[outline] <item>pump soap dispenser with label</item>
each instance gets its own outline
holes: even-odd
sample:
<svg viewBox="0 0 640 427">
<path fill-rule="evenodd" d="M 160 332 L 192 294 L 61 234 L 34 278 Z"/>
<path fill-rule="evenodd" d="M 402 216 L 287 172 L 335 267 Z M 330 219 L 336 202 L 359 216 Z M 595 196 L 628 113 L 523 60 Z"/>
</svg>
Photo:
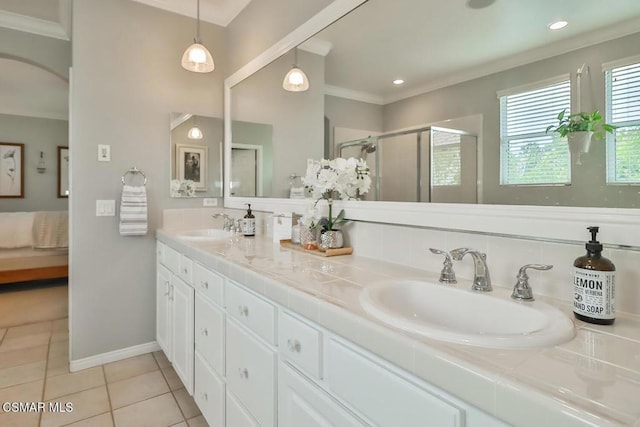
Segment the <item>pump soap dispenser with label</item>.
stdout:
<svg viewBox="0 0 640 427">
<path fill-rule="evenodd" d="M 248 204 L 248 208 L 247 212 L 242 221 L 242 232 L 245 237 L 250 237 L 255 236 L 255 232 L 256 226 L 255 221 L 255 217 L 252 212 L 250 203 Z"/>
<path fill-rule="evenodd" d="M 586 322 L 605 325 L 613 324 L 615 319 L 615 266 L 611 261 L 601 255 L 603 245 L 595 239 L 600 227 L 592 226 L 587 228 L 591 233 L 591 240 L 586 243 L 587 254 L 574 260 L 574 305 L 573 310 L 576 318 Z"/>
</svg>

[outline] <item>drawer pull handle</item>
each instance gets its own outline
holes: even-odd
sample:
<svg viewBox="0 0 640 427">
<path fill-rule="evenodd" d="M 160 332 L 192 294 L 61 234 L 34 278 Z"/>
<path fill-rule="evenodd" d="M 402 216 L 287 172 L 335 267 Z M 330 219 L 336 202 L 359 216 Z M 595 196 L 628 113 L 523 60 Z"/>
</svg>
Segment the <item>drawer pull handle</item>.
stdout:
<svg viewBox="0 0 640 427">
<path fill-rule="evenodd" d="M 208 336 L 208 331 L 206 328 L 202 330 L 202 335 L 207 336 Z"/>
<path fill-rule="evenodd" d="M 188 274 L 188 269 L 186 268 L 183 269 L 184 274 Z"/>
<path fill-rule="evenodd" d="M 202 287 L 206 290 L 208 290 L 209 286 L 209 285 L 207 281 L 203 281 L 205 282 L 202 282 Z"/>
<path fill-rule="evenodd" d="M 249 373 L 247 368 L 239 368 L 238 370 L 241 378 L 248 379 Z"/>
<path fill-rule="evenodd" d="M 165 296 L 169 295 L 170 291 L 170 286 L 169 281 L 165 281 L 164 284 L 165 282 L 166 292 L 164 294 Z"/>
<path fill-rule="evenodd" d="M 208 399 L 208 396 L 206 392 L 203 392 L 201 395 L 201 399 L 205 401 L 209 400 Z"/>
<path fill-rule="evenodd" d="M 243 316 L 248 317 L 249 314 L 249 310 L 247 306 L 239 306 L 239 310 L 240 316 Z"/>
<path fill-rule="evenodd" d="M 301 344 L 298 340 L 294 339 L 288 339 L 287 343 L 288 345 L 288 347 L 291 352 L 295 352 L 299 353 L 301 350 Z"/>
</svg>

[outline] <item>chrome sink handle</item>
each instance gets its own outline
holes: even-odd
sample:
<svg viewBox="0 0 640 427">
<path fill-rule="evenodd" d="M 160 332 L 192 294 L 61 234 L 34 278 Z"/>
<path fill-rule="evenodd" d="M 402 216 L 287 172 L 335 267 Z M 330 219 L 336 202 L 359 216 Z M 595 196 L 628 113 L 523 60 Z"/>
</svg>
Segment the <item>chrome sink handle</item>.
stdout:
<svg viewBox="0 0 640 427">
<path fill-rule="evenodd" d="M 467 254 L 471 255 L 473 259 L 475 269 L 472 290 L 476 291 L 487 292 L 492 291 L 492 288 L 489 270 L 486 261 L 486 254 L 466 248 L 460 248 L 449 251 L 453 259 L 459 261 Z"/>
<path fill-rule="evenodd" d="M 531 287 L 529 285 L 528 281 L 529 277 L 526 272 L 528 268 L 539 270 L 547 270 L 551 269 L 554 265 L 532 264 L 528 264 L 521 267 L 517 275 L 517 283 L 515 284 L 511 298 L 523 301 L 533 301 L 534 299 Z"/>
<path fill-rule="evenodd" d="M 447 284 L 453 284 L 457 283 L 455 273 L 453 269 L 453 265 L 450 254 L 447 252 L 439 249 L 429 248 L 432 253 L 437 254 L 444 255 L 445 259 L 443 264 L 443 268 L 440 275 L 439 282 Z"/>
</svg>

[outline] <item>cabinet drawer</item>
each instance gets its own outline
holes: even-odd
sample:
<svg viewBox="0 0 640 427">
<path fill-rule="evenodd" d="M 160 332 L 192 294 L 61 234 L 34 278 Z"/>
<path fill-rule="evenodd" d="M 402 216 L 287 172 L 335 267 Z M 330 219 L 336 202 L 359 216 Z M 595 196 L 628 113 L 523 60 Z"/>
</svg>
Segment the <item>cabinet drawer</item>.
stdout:
<svg viewBox="0 0 640 427">
<path fill-rule="evenodd" d="M 162 258 L 161 260 L 162 264 L 175 274 L 179 274 L 180 261 L 180 257 L 181 257 L 180 253 L 166 245 L 162 249 Z"/>
<path fill-rule="evenodd" d="M 195 348 L 218 374 L 224 375 L 223 363 L 224 351 L 224 317 L 223 312 L 214 305 L 197 293 L 196 292 L 195 305 Z"/>
<path fill-rule="evenodd" d="M 262 426 L 273 426 L 275 419 L 275 378 L 276 356 L 275 352 L 265 346 L 246 332 L 243 327 L 232 320 L 227 318 L 226 327 L 226 372 L 227 386 L 239 399 L 242 403 Z"/>
<path fill-rule="evenodd" d="M 223 306 L 224 302 L 223 295 L 224 281 L 223 277 L 213 272 L 197 263 L 193 263 L 193 283 L 197 291 L 202 294 L 205 295 L 217 304 Z"/>
<path fill-rule="evenodd" d="M 275 319 L 276 311 L 275 306 L 256 295 L 234 283 L 228 280 L 226 290 L 226 302 L 227 314 L 232 317 L 251 330 L 270 344 L 275 345 Z"/>
<path fill-rule="evenodd" d="M 220 378 L 209 368 L 201 356 L 196 351 L 195 356 L 195 386 L 194 399 L 197 405 L 207 422 L 211 426 L 222 426 L 224 419 L 224 405 L 225 391 L 224 384 Z"/>
<path fill-rule="evenodd" d="M 281 356 L 294 364 L 306 373 L 315 378 L 321 379 L 321 350 L 322 334 L 318 329 L 308 323 L 289 313 L 285 312 L 281 312 L 278 324 L 279 349 Z"/>
<path fill-rule="evenodd" d="M 187 283 L 191 285 L 193 282 L 193 261 L 189 258 L 184 255 L 181 255 L 180 258 L 178 275 Z"/>
<path fill-rule="evenodd" d="M 164 258 L 165 246 L 162 242 L 158 241 L 157 240 L 156 249 L 156 261 L 159 265 L 160 264 L 162 263 Z"/>
<path fill-rule="evenodd" d="M 440 399 L 416 384 L 387 369 L 386 362 L 370 356 L 350 345 L 348 346 L 338 340 L 330 339 L 327 347 L 326 381 L 332 392 L 366 417 L 376 425 L 383 426 L 398 426 L 398 420 L 403 420 L 403 426 L 443 426 L 456 427 L 460 426 L 464 417 L 461 409 Z"/>
<path fill-rule="evenodd" d="M 226 393 L 226 426 L 231 427 L 261 427 L 246 411 L 233 395 Z"/>
</svg>

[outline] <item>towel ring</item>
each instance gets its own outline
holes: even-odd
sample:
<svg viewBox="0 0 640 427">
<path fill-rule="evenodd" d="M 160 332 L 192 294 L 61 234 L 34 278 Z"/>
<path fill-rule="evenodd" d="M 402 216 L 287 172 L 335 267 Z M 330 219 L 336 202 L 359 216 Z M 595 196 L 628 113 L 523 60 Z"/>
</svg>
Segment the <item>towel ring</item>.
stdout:
<svg viewBox="0 0 640 427">
<path fill-rule="evenodd" d="M 130 174 L 134 175 L 139 174 L 144 178 L 144 183 L 142 184 L 146 186 L 147 180 L 147 178 L 145 174 L 136 167 L 132 167 L 123 174 L 121 178 L 122 184 L 125 185 L 125 177 Z"/>
</svg>

